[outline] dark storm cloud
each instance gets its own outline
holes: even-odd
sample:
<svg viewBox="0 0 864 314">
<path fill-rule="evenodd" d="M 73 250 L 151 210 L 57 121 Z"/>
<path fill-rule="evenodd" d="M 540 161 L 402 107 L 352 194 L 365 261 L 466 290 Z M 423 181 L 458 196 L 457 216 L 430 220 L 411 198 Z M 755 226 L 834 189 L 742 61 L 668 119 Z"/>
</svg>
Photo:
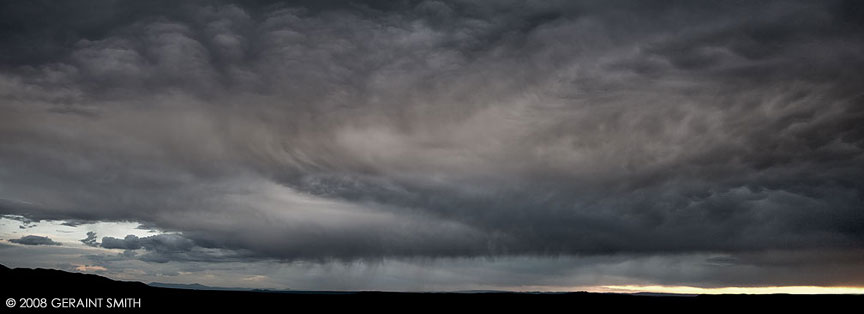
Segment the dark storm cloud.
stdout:
<svg viewBox="0 0 864 314">
<path fill-rule="evenodd" d="M 395 4 L 312 2 L 252 2 L 204 1 L 129 5 L 122 1 L 98 1 L 87 4 L 3 3 L 2 45 L 8 47 L 0 59 L 0 141 L 0 211 L 35 219 L 135 221 L 180 235 L 102 240 L 102 247 L 146 252 L 155 260 L 202 258 L 184 253 L 201 249 L 245 252 L 242 256 L 288 260 L 375 259 L 398 257 L 466 257 L 516 255 L 660 254 L 702 252 L 749 254 L 766 250 L 858 250 L 864 245 L 864 166 L 864 114 L 861 6 L 853 1 L 609 2 L 595 1 L 408 1 Z"/>
<path fill-rule="evenodd" d="M 103 237 L 100 247 L 110 249 L 121 249 L 125 251 L 118 256 L 125 258 L 133 258 L 149 262 L 165 263 L 171 261 L 195 261 L 218 262 L 226 262 L 247 259 L 241 252 L 221 250 L 214 248 L 206 248 L 199 245 L 192 240 L 177 234 L 160 234 L 155 236 L 141 237 L 129 235 L 122 239 L 110 237 Z M 143 255 L 136 250 L 143 250 Z"/>
<path fill-rule="evenodd" d="M 181 236 L 172 234 L 163 234 L 140 238 L 134 235 L 128 235 L 123 239 L 108 237 L 103 238 L 100 246 L 104 248 L 115 249 L 135 250 L 143 248 L 147 250 L 162 251 L 187 251 L 195 246 L 192 241 Z"/>
<path fill-rule="evenodd" d="M 97 241 L 97 235 L 95 232 L 89 231 L 91 232 L 87 232 L 87 235 L 85 239 L 81 239 L 80 242 L 84 243 L 86 245 L 95 247 L 101 245 L 95 241 Z"/>
<path fill-rule="evenodd" d="M 32 235 L 28 235 L 22 237 L 18 239 L 10 239 L 7 241 L 14 243 L 25 245 L 60 245 L 60 243 L 54 241 L 48 237 Z"/>
<path fill-rule="evenodd" d="M 105 248 L 114 249 L 118 249 L 133 250 L 140 249 L 142 246 L 138 237 L 134 235 L 127 235 L 124 239 L 120 239 L 111 237 L 104 237 L 100 246 Z"/>
</svg>

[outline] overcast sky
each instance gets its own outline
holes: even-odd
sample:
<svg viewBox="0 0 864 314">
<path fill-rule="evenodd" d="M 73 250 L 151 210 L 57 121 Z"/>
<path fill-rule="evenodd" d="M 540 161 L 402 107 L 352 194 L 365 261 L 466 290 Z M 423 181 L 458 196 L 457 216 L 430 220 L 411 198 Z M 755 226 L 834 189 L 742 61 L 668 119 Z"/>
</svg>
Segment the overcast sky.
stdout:
<svg viewBox="0 0 864 314">
<path fill-rule="evenodd" d="M 854 1 L 251 1 L 5 1 L 0 4 L 0 216 L 0 263 L 16 267 L 47 267 L 96 273 L 119 279 L 270 288 L 418 290 L 503 289 L 551 289 L 613 285 L 682 285 L 704 287 L 808 285 L 864 287 L 864 4 Z"/>
</svg>

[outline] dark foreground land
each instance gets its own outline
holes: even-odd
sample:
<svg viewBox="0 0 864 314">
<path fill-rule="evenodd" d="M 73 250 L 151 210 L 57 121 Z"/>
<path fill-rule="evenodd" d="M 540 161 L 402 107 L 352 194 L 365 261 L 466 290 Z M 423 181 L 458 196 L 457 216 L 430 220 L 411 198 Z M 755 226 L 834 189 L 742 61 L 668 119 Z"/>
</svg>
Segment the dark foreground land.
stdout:
<svg viewBox="0 0 864 314">
<path fill-rule="evenodd" d="M 46 269 L 10 269 L 0 265 L 0 301 L 6 301 L 0 308 L 0 313 L 15 312 L 43 313 L 48 312 L 141 312 L 186 311 L 245 310 L 292 313 L 359 311 L 376 313 L 385 312 L 411 313 L 416 312 L 441 311 L 445 313 L 475 310 L 486 312 L 503 310 L 532 313 L 565 312 L 569 313 L 628 310 L 696 311 L 709 310 L 747 311 L 758 310 L 801 310 L 843 312 L 858 311 L 864 304 L 864 295 L 645 295 L 574 292 L 570 293 L 519 293 L 513 292 L 451 293 L 340 292 L 278 291 L 221 291 L 159 288 L 136 282 L 115 281 L 101 276 Z"/>
</svg>

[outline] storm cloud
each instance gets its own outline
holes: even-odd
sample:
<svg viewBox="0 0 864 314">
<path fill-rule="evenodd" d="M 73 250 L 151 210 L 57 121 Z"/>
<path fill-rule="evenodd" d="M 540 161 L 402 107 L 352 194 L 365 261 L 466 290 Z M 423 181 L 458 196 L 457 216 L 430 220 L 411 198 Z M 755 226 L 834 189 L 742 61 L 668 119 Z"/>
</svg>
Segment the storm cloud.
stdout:
<svg viewBox="0 0 864 314">
<path fill-rule="evenodd" d="M 245 258 L 245 256 L 239 256 L 235 251 L 225 252 L 221 250 L 204 248 L 199 246 L 191 240 L 177 234 L 160 234 L 146 237 L 140 237 L 133 235 L 127 235 L 122 239 L 110 237 L 103 237 L 100 247 L 110 249 L 121 249 L 125 251 L 119 257 L 139 259 L 143 261 L 163 263 L 170 261 L 194 261 L 221 262 L 234 261 Z M 144 254 L 139 254 L 139 250 L 143 250 Z"/>
<path fill-rule="evenodd" d="M 86 245 L 96 247 L 94 246 L 99 246 L 100 244 L 96 242 L 97 238 L 97 234 L 96 233 L 91 231 L 92 232 L 87 232 L 87 237 L 78 241 L 85 244 Z"/>
<path fill-rule="evenodd" d="M 7 241 L 14 243 L 25 245 L 59 245 L 61 244 L 54 241 L 48 237 L 42 236 L 32 235 L 28 235 L 17 239 L 10 239 Z"/>
<path fill-rule="evenodd" d="M 799 251 L 857 265 L 864 245 L 864 127 L 864 9 L 856 1 L 629 1 L 449 1 L 353 2 L 197 1 L 177 2 L 94 1 L 86 3 L 29 1 L 2 3 L 0 21 L 0 214 L 74 221 L 133 221 L 173 233 L 149 237 L 103 238 L 100 247 L 147 254 L 149 261 L 229 260 L 342 261 L 424 258 L 529 257 L 691 254 L 722 254 L 711 265 L 751 262 L 772 270 L 765 254 L 808 260 Z M 814 275 L 811 281 L 826 285 L 839 277 Z M 779 270 L 764 272 L 766 282 L 780 282 Z M 97 245 L 88 233 L 86 245 Z"/>
</svg>

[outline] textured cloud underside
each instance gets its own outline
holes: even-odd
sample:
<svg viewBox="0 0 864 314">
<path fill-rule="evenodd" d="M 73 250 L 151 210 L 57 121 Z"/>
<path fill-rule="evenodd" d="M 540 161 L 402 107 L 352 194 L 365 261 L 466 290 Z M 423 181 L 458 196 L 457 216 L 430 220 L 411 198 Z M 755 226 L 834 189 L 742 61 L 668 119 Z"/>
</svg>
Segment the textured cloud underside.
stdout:
<svg viewBox="0 0 864 314">
<path fill-rule="evenodd" d="M 171 239 L 190 251 L 229 250 L 232 257 L 298 260 L 570 255 L 719 252 L 749 254 L 769 250 L 860 250 L 864 241 L 864 100 L 861 93 L 864 52 L 860 6 L 846 2 L 634 3 L 610 6 L 601 2 L 408 2 L 397 5 L 284 3 L 234 4 L 220 1 L 130 5 L 96 1 L 86 11 L 69 2 L 42 9 L 39 2 L 4 3 L 6 19 L 20 28 L 2 28 L 0 62 L 0 212 L 38 219 L 65 219 L 87 221 L 136 221 L 183 235 Z M 189 258 L 189 254 L 167 254 L 159 258 Z"/>
</svg>

